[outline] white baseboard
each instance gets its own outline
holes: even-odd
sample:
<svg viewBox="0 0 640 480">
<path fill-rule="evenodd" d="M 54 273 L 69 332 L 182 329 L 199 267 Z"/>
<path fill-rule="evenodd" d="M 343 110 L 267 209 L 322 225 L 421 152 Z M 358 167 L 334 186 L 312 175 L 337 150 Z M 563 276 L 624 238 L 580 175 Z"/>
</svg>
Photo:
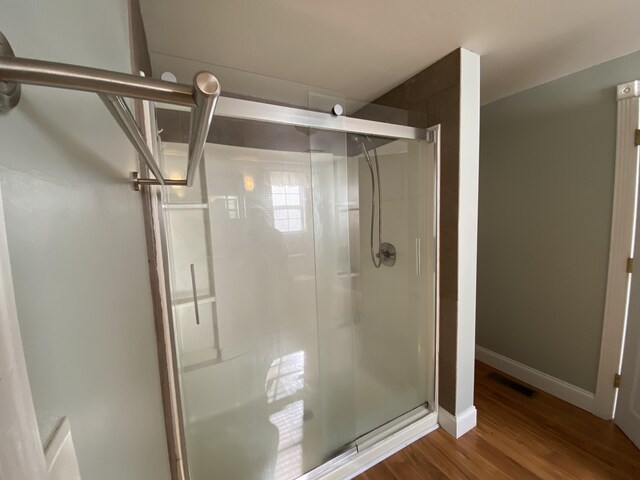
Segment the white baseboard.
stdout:
<svg viewBox="0 0 640 480">
<path fill-rule="evenodd" d="M 550 394 L 581 408 L 589 412 L 593 412 L 594 398 L 594 394 L 569 383 L 532 368 L 480 346 L 476 345 L 476 358 L 477 360 Z"/>
<path fill-rule="evenodd" d="M 438 411 L 438 420 L 440 425 L 444 430 L 455 438 L 459 438 L 460 437 L 475 427 L 477 423 L 477 412 L 475 407 L 471 406 L 459 415 L 455 416 L 440 407 Z"/>
</svg>

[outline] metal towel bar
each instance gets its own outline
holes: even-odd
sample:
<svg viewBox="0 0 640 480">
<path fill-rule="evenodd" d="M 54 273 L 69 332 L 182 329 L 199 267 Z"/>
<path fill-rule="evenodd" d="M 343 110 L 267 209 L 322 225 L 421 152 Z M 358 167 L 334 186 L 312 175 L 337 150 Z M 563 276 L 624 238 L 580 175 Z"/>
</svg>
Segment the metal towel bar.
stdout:
<svg viewBox="0 0 640 480">
<path fill-rule="evenodd" d="M 204 151 L 204 147 L 212 121 L 217 101 L 221 91 L 219 82 L 212 73 L 204 71 L 195 74 L 192 86 L 93 68 L 15 57 L 8 41 L 0 31 L 0 112 L 10 110 L 18 104 L 20 97 L 20 84 L 27 84 L 92 92 L 98 95 L 156 178 L 139 178 L 134 171 L 134 183 L 137 190 L 142 185 L 158 185 L 191 186 Z M 175 104 L 192 108 L 188 160 L 186 178 L 181 180 L 165 179 L 137 124 L 123 97 Z"/>
</svg>

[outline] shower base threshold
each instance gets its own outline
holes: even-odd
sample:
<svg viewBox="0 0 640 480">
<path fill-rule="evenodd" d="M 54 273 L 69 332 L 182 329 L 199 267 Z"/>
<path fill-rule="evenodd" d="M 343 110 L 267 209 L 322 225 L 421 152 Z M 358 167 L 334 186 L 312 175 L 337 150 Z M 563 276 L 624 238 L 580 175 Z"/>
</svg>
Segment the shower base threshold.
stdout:
<svg viewBox="0 0 640 480">
<path fill-rule="evenodd" d="M 340 480 L 351 479 L 363 472 L 439 427 L 437 412 L 421 406 L 361 437 L 346 451 L 313 470 L 301 476 L 296 480 Z"/>
</svg>

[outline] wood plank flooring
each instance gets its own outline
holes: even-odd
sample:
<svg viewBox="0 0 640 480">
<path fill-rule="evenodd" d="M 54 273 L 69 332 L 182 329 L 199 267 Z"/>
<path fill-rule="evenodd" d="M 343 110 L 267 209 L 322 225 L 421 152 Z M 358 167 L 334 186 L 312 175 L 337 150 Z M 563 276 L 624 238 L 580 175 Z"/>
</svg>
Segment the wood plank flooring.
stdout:
<svg viewBox="0 0 640 480">
<path fill-rule="evenodd" d="M 457 441 L 440 429 L 409 446 L 357 477 L 357 480 L 506 479 L 572 479 L 578 480 L 621 479 L 640 480 L 640 452 L 613 423 L 602 420 L 572 405 L 542 392 L 530 398 L 488 377 L 494 370 L 484 364 L 476 363 L 475 405 L 478 411 L 478 426 Z"/>
</svg>

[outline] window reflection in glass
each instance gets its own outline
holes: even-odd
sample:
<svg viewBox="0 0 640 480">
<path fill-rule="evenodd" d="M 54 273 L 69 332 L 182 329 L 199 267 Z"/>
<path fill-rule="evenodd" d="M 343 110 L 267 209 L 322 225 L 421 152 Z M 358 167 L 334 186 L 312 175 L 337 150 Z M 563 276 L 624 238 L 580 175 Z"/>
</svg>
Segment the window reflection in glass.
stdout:
<svg viewBox="0 0 640 480">
<path fill-rule="evenodd" d="M 304 212 L 305 208 L 304 201 L 305 201 L 304 190 L 301 185 L 294 185 L 272 184 L 271 188 L 274 224 L 274 227 L 283 233 L 294 233 L 304 231 L 305 223 Z M 293 175 L 287 174 L 282 174 L 276 177 L 292 180 Z"/>
</svg>

